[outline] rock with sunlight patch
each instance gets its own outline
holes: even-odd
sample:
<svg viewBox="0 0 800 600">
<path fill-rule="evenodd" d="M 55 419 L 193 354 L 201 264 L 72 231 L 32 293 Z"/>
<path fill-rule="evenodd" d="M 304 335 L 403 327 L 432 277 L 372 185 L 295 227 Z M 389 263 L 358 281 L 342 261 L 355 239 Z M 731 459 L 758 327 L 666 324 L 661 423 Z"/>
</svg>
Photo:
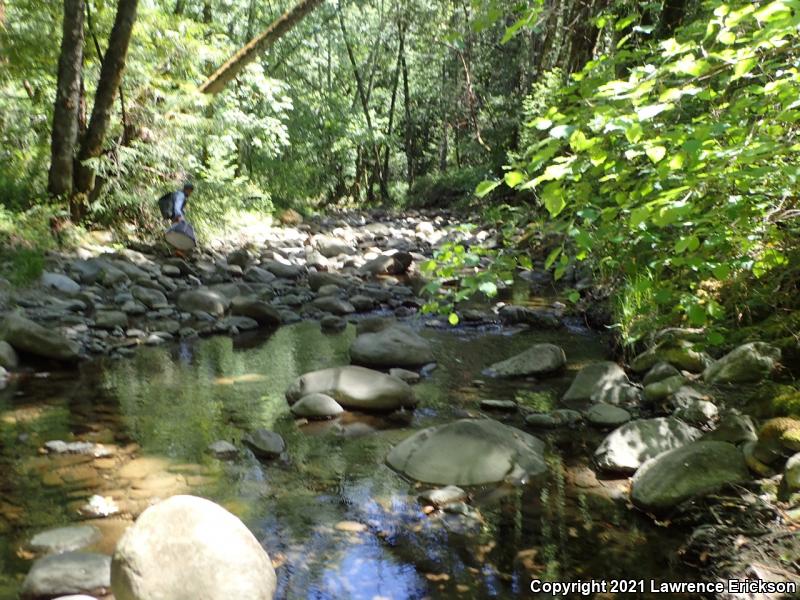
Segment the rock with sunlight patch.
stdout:
<svg viewBox="0 0 800 600">
<path fill-rule="evenodd" d="M 590 401 L 593 395 L 598 395 L 612 388 L 623 385 L 627 385 L 629 382 L 624 370 L 618 364 L 608 361 L 604 361 L 588 365 L 579 371 L 568 390 L 563 396 L 563 400 L 569 402 Z M 599 401 L 611 402 L 607 399 L 603 398 Z"/>
<path fill-rule="evenodd" d="M 466 419 L 418 431 L 394 447 L 387 456 L 387 463 L 394 469 L 412 479 L 429 484 L 467 486 L 524 481 L 542 474 L 546 471 L 543 442 L 530 434 L 490 419 Z"/>
<path fill-rule="evenodd" d="M 430 342 L 409 328 L 398 324 L 394 324 L 377 332 L 364 333 L 357 336 L 350 347 L 350 356 L 353 363 L 371 367 L 419 367 L 435 361 Z"/>
<path fill-rule="evenodd" d="M 709 365 L 703 373 L 703 378 L 706 382 L 714 384 L 756 382 L 768 376 L 777 366 L 781 358 L 781 350 L 763 342 L 752 342 L 738 347 L 717 361 Z"/>
<path fill-rule="evenodd" d="M 412 407 L 416 404 L 411 387 L 399 379 L 377 371 L 358 366 L 345 366 L 325 369 L 308 373 L 297 378 L 286 391 L 287 400 L 291 406 L 306 395 L 314 393 L 327 394 L 345 408 L 357 410 L 365 410 L 388 411 Z"/>
<path fill-rule="evenodd" d="M 699 441 L 662 453 L 644 463 L 633 478 L 631 488 L 631 498 L 634 504 L 644 510 L 657 513 L 666 511 L 689 499 L 715 492 L 726 485 L 746 482 L 750 478 L 742 453 L 733 445 L 725 442 L 707 441 Z"/>
<path fill-rule="evenodd" d="M 594 457 L 599 469 L 615 472 L 633 472 L 649 459 L 663 452 L 683 446 L 701 437 L 701 431 L 674 418 L 640 419 L 627 423 L 610 433 L 595 451 Z"/>
<path fill-rule="evenodd" d="M 566 357 L 563 349 L 553 344 L 542 343 L 535 344 L 527 350 L 503 361 L 493 364 L 484 371 L 484 375 L 495 377 L 507 377 L 540 376 L 556 373 L 566 365 Z"/>
<path fill-rule="evenodd" d="M 239 519 L 215 503 L 198 497 L 181 495 L 170 498 L 147 509 L 125 533 L 115 549 L 111 569 L 111 583 L 116 600 L 183 600 L 237 598 L 252 600 L 271 600 L 275 595 L 276 577 L 270 558 L 256 538 Z"/>
<path fill-rule="evenodd" d="M 645 372 L 662 362 L 670 364 L 677 368 L 692 372 L 702 372 L 711 362 L 710 357 L 703 352 L 698 351 L 690 341 L 682 339 L 668 339 L 663 341 L 634 358 L 631 363 L 632 370 L 636 372 Z"/>
<path fill-rule="evenodd" d="M 90 594 L 105 595 L 110 587 L 110 557 L 99 554 L 84 552 L 64 552 L 57 554 L 51 554 L 38 559 L 34 562 L 23 583 L 20 596 L 24 600 L 38 600 L 44 598 L 51 598 L 71 594 Z M 116 596 L 116 600 L 139 600 L 133 597 Z"/>
<path fill-rule="evenodd" d="M 329 395 L 318 393 L 313 393 L 304 396 L 297 402 L 291 406 L 291 411 L 295 416 L 310 419 L 325 419 L 332 418 L 339 415 L 344 412 L 344 408 Z"/>
</svg>

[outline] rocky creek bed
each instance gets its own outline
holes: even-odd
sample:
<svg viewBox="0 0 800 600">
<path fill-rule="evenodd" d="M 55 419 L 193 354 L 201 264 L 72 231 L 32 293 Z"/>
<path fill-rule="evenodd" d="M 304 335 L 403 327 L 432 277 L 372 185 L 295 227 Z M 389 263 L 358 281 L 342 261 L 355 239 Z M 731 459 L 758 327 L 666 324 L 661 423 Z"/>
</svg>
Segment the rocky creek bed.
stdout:
<svg viewBox="0 0 800 600">
<path fill-rule="evenodd" d="M 171 557 L 172 571 L 208 587 L 184 551 L 158 543 L 192 537 L 147 508 L 178 494 L 209 498 L 228 511 L 179 499 L 163 512 L 226 524 L 230 512 L 245 523 L 269 558 L 232 522 L 219 533 L 237 551 L 215 556 L 202 540 L 191 545 L 199 561 L 226 563 L 230 578 L 214 584 L 249 597 L 306 598 L 514 597 L 526 593 L 530 578 L 703 580 L 732 575 L 769 580 L 797 579 L 796 534 L 798 423 L 792 419 L 764 419 L 752 409 L 765 381 L 781 376 L 780 351 L 752 342 L 715 361 L 697 348 L 685 332 L 669 332 L 625 369 L 610 360 L 608 339 L 567 315 L 553 292 L 542 302 L 542 276 L 527 274 L 502 299 L 509 303 L 466 310 L 457 329 L 421 314 L 419 263 L 443 240 L 492 243 L 488 228 L 463 234 L 446 215 L 412 213 L 379 221 L 359 215 L 270 229 L 258 240 L 210 249 L 188 260 L 98 246 L 81 249 L 78 256 L 55 256 L 37 288 L 5 291 L 0 356 L 6 387 L 0 391 L 0 460 L 4 474 L 0 491 L 0 597 L 52 598 L 79 592 L 109 598 L 112 553 L 118 598 L 146 598 L 148 592 L 127 596 L 126 574 L 144 571 L 162 595 L 170 577 L 161 564 L 137 563 L 136 544 Z M 255 565 L 272 563 L 276 577 L 254 578 Z"/>
</svg>

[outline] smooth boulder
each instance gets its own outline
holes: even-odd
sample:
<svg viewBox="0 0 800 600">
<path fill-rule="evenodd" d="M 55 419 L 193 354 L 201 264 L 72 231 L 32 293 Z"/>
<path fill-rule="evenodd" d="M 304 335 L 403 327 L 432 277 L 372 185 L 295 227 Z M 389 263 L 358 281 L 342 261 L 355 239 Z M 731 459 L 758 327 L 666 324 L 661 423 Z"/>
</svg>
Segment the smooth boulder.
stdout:
<svg viewBox="0 0 800 600">
<path fill-rule="evenodd" d="M 738 347 L 717 361 L 709 365 L 703 373 L 703 379 L 708 383 L 712 384 L 757 382 L 768 376 L 776 367 L 781 357 L 781 350 L 763 342 L 752 342 Z"/>
<path fill-rule="evenodd" d="M 401 380 L 377 371 L 358 366 L 345 366 L 325 369 L 308 373 L 297 378 L 286 391 L 287 402 L 292 405 L 306 395 L 314 393 L 327 394 L 344 407 L 349 409 L 386 411 L 415 406 L 416 402 L 410 386 Z"/>
<path fill-rule="evenodd" d="M 547 468 L 544 458 L 544 443 L 534 436 L 491 419 L 464 419 L 450 423 L 421 430 L 402 441 L 391 450 L 387 457 L 387 463 L 394 469 L 412 479 L 429 484 L 467 486 L 523 481 L 542 474 Z"/>
<path fill-rule="evenodd" d="M 599 394 L 608 389 L 621 385 L 625 385 L 629 383 L 624 370 L 618 364 L 608 361 L 604 361 L 587 365 L 578 372 L 570 387 L 564 395 L 563 400 L 568 402 L 585 401 L 591 400 L 592 396 Z"/>
<path fill-rule="evenodd" d="M 276 577 L 270 558 L 255 537 L 239 519 L 215 503 L 198 497 L 179 495 L 148 508 L 126 532 L 119 542 L 114 553 L 111 570 L 111 583 L 116 600 L 219 600 L 231 598 L 254 600 L 271 600 L 275 595 Z"/>
<path fill-rule="evenodd" d="M 66 552 L 58 554 L 52 554 L 38 559 L 34 562 L 23 583 L 20 596 L 24 600 L 35 600 L 73 594 L 90 594 L 105 595 L 111 586 L 110 575 L 111 558 L 104 555 L 85 552 Z M 116 600 L 129 600 L 117 595 Z M 137 600 L 136 597 L 128 597 L 132 600 Z"/>
<path fill-rule="evenodd" d="M 4 339 L 17 351 L 44 358 L 65 361 L 73 361 L 78 358 L 79 347 L 77 343 L 70 340 L 51 328 L 46 328 L 16 313 L 10 313 L 0 325 L 0 339 Z"/>
<path fill-rule="evenodd" d="M 302 397 L 300 400 L 291 406 L 291 411 L 295 416 L 310 419 L 323 419 L 332 418 L 339 415 L 344 412 L 344 408 L 329 395 L 318 393 L 313 393 Z"/>
<path fill-rule="evenodd" d="M 351 345 L 350 352 L 351 361 L 356 364 L 372 367 L 384 368 L 389 367 L 419 367 L 435 361 L 430 342 L 409 328 L 399 325 L 392 326 L 375 332 L 358 335 Z"/>
<path fill-rule="evenodd" d="M 703 352 L 696 350 L 694 346 L 690 341 L 681 339 L 667 339 L 634 358 L 631 363 L 632 370 L 638 373 L 647 371 L 662 362 L 668 363 L 679 369 L 694 372 L 702 372 L 710 364 L 711 360 L 709 356 Z"/>
<path fill-rule="evenodd" d="M 629 422 L 610 433 L 595 451 L 594 459 L 600 469 L 615 472 L 633 472 L 649 459 L 663 452 L 683 446 L 701 437 L 701 431 L 674 418 L 659 417 L 651 419 L 641 419 Z"/>
<path fill-rule="evenodd" d="M 633 478 L 631 488 L 631 499 L 636 506 L 647 511 L 657 513 L 666 511 L 687 500 L 717 491 L 725 485 L 745 482 L 749 480 L 749 473 L 742 453 L 733 445 L 727 442 L 709 441 L 698 441 L 663 453 L 645 462 Z"/>
<path fill-rule="evenodd" d="M 220 317 L 224 315 L 231 301 L 219 292 L 205 288 L 185 291 L 178 297 L 178 305 L 181 310 L 188 312 L 204 312 L 216 317 Z"/>
<path fill-rule="evenodd" d="M 562 348 L 552 344 L 543 343 L 535 344 L 527 350 L 510 358 L 493 364 L 484 371 L 484 375 L 499 377 L 540 376 L 555 373 L 564 367 L 566 363 L 566 356 Z"/>
<path fill-rule="evenodd" d="M 238 296 L 233 298 L 230 305 L 231 315 L 247 317 L 254 320 L 261 326 L 277 326 L 281 324 L 281 316 L 279 312 L 268 303 L 253 296 Z"/>
</svg>

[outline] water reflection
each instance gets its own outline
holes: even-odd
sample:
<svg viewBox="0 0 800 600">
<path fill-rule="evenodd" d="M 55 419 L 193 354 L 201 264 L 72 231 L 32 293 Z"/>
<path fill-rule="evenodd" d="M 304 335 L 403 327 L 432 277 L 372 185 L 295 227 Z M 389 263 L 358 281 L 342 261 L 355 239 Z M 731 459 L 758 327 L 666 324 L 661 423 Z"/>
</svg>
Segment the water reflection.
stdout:
<svg viewBox="0 0 800 600">
<path fill-rule="evenodd" d="M 144 348 L 129 360 L 85 366 L 80 375 L 57 375 L 46 381 L 33 379 L 0 391 L 0 466 L 11 475 L 0 486 L 0 571 L 11 574 L 0 580 L 0 598 L 17 587 L 30 563 L 15 557 L 18 544 L 36 530 L 77 520 L 73 505 L 90 491 L 44 486 L 31 463 L 43 441 L 79 436 L 123 446 L 134 444 L 136 454 L 164 458 L 167 470 L 196 492 L 223 504 L 247 523 L 278 563 L 280 598 L 510 598 L 526 591 L 531 576 L 568 577 L 639 577 L 663 572 L 663 559 L 675 543 L 612 499 L 614 490 L 597 481 L 585 463 L 600 436 L 584 431 L 548 432 L 550 472 L 546 481 L 526 487 L 473 490 L 472 506 L 462 514 L 424 513 L 416 500 L 418 489 L 385 466 L 384 457 L 393 444 L 420 428 L 479 413 L 478 400 L 488 398 L 540 402 L 556 403 L 577 368 L 587 361 L 604 358 L 603 341 L 582 332 L 546 331 L 521 333 L 425 331 L 441 361 L 431 377 L 415 387 L 420 407 L 398 418 L 349 414 L 337 421 L 298 425 L 289 412 L 282 392 L 296 376 L 311 370 L 346 364 L 354 327 L 337 336 L 322 335 L 316 323 L 299 323 L 268 335 L 254 334 L 235 340 L 219 337 L 168 348 Z M 553 379 L 510 382 L 484 380 L 480 372 L 491 362 L 508 357 L 535 342 L 553 342 L 565 347 L 571 370 Z M 265 465 L 246 451 L 233 463 L 222 463 L 208 455 L 207 444 L 222 438 L 238 445 L 242 434 L 259 426 L 275 430 L 287 440 L 287 456 Z M 149 472 L 132 483 L 113 469 L 103 474 L 100 493 L 119 493 L 122 499 L 146 489 L 140 482 L 163 475 Z M 519 414 L 491 416 L 522 428 Z M 336 527 L 343 522 L 361 523 L 362 531 Z M 645 547 L 653 558 L 641 560 Z"/>
</svg>

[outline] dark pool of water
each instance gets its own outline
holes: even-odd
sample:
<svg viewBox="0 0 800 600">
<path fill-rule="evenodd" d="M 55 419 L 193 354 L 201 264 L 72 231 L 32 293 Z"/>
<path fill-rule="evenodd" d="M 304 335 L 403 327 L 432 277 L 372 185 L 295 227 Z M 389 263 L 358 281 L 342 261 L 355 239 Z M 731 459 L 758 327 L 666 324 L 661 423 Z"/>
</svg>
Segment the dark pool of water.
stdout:
<svg viewBox="0 0 800 600">
<path fill-rule="evenodd" d="M 625 506 L 625 481 L 598 481 L 591 469 L 591 455 L 603 434 L 585 429 L 537 433 L 548 442 L 549 476 L 527 486 L 472 490 L 472 515 L 424 514 L 416 499 L 420 487 L 395 474 L 383 461 L 390 446 L 420 428 L 478 413 L 480 398 L 513 399 L 534 406 L 554 405 L 578 368 L 590 361 L 606 358 L 606 340 L 577 327 L 551 332 L 480 330 L 422 330 L 432 342 L 440 367 L 414 389 L 420 406 L 411 413 L 386 416 L 349 415 L 337 421 L 298 425 L 289 412 L 282 393 L 295 377 L 310 370 L 348 363 L 347 349 L 355 334 L 352 325 L 342 335 L 322 335 L 317 323 L 305 322 L 264 335 L 232 340 L 221 336 L 171 348 L 143 348 L 130 360 L 82 365 L 80 373 L 57 373 L 18 380 L 0 393 L 0 599 L 13 598 L 31 562 L 17 551 L 22 543 L 38 530 L 80 520 L 74 506 L 90 495 L 121 486 L 112 469 L 90 487 L 43 484 L 42 467 L 33 475 L 38 449 L 46 440 L 78 437 L 141 447 L 136 453 L 166 460 L 172 465 L 203 474 L 189 491 L 212 498 L 242 517 L 278 564 L 279 598 L 351 599 L 462 598 L 507 598 L 531 595 L 528 589 L 531 577 L 571 580 L 627 578 L 681 579 L 686 569 L 675 562 L 679 538 Z M 483 368 L 542 340 L 562 345 L 569 359 L 569 371 L 551 380 L 480 383 Z M 207 455 L 207 444 L 222 438 L 237 443 L 244 431 L 258 427 L 272 428 L 284 435 L 288 448 L 287 458 L 263 465 L 247 453 L 234 463 L 221 463 Z M 523 428 L 520 415 L 496 415 L 491 416 Z M 367 526 L 359 533 L 349 521 Z"/>
</svg>

